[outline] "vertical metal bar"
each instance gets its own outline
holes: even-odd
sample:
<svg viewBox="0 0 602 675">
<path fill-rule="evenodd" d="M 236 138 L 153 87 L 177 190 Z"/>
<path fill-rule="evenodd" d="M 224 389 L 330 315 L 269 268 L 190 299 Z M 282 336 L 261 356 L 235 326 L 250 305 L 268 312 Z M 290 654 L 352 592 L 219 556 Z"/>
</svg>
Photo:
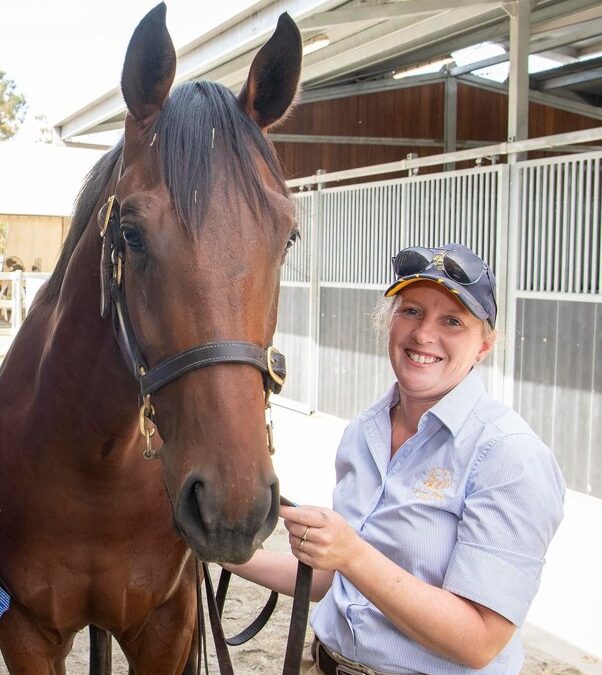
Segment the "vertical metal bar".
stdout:
<svg viewBox="0 0 602 675">
<path fill-rule="evenodd" d="M 445 200 L 445 237 L 446 241 L 451 241 L 451 227 L 453 216 L 452 193 L 453 177 L 447 176 L 443 179 Z"/>
<path fill-rule="evenodd" d="M 554 164 L 556 176 L 556 189 L 554 197 L 555 210 L 554 227 L 554 271 L 552 291 L 560 291 L 562 286 L 562 256 L 561 251 L 563 247 L 562 243 L 563 239 L 563 205 L 562 194 L 564 190 L 565 182 L 565 178 L 563 166 L 558 164 Z"/>
<path fill-rule="evenodd" d="M 457 175 L 450 178 L 450 196 L 451 200 L 450 219 L 450 240 L 456 241 L 455 231 L 457 216 L 457 201 L 456 197 Z"/>
<path fill-rule="evenodd" d="M 535 188 L 532 231 L 533 242 L 532 255 L 532 261 L 533 269 L 531 290 L 541 290 L 539 283 L 539 278 L 541 255 L 540 235 L 542 219 L 541 211 L 542 199 L 542 166 L 533 167 L 535 179 Z"/>
<path fill-rule="evenodd" d="M 575 283 L 574 285 L 575 261 L 575 216 L 576 206 L 575 208 L 577 177 L 577 163 L 572 160 L 570 164 L 571 170 L 571 193 L 569 207 L 569 242 L 568 265 L 568 283 L 567 290 L 574 293 Z"/>
<path fill-rule="evenodd" d="M 461 180 L 462 190 L 461 194 L 462 204 L 462 214 L 460 226 L 460 241 L 465 244 L 466 240 L 466 226 L 468 218 L 468 179 L 466 175 L 462 174 Z"/>
<path fill-rule="evenodd" d="M 330 207 L 330 203 L 334 196 L 326 190 L 322 190 L 320 197 L 322 201 L 321 207 L 322 211 L 322 221 L 321 226 L 323 247 L 321 252 L 322 258 L 322 262 L 320 274 L 320 281 L 327 281 L 330 273 L 330 247 L 329 243 L 330 237 L 329 227 L 330 219 L 329 215 Z M 318 226 L 318 223 L 314 220 L 314 226 Z"/>
<path fill-rule="evenodd" d="M 492 188 L 491 179 L 495 174 L 491 172 L 483 174 L 482 201 L 481 205 L 482 221 L 482 226 L 477 228 L 477 232 L 476 249 L 485 260 L 489 259 L 488 252 L 484 245 L 487 240 L 487 232 L 491 226 L 490 207 L 490 203 L 493 196 L 491 193 Z"/>
<path fill-rule="evenodd" d="M 583 239 L 584 217 L 586 209 L 584 198 L 584 174 L 586 170 L 586 166 L 583 160 L 579 160 L 575 162 L 577 174 L 577 184 L 576 188 L 577 194 L 577 198 L 574 205 L 576 222 L 575 227 L 575 269 L 574 292 L 583 292 L 585 284 L 583 283 L 582 272 L 583 267 L 582 260 L 585 252 L 583 248 Z"/>
<path fill-rule="evenodd" d="M 374 190 L 374 196 L 372 208 L 372 214 L 368 220 L 366 226 L 366 244 L 367 278 L 367 282 L 371 284 L 376 283 L 375 276 L 375 265 L 373 261 L 373 249 L 379 240 L 383 229 L 387 227 L 388 223 L 387 215 L 383 210 L 383 206 L 386 190 L 386 186 L 377 186 Z"/>
<path fill-rule="evenodd" d="M 562 163 L 563 182 L 562 217 L 561 228 L 563 235 L 563 239 L 561 249 L 561 272 L 560 276 L 561 282 L 559 292 L 567 291 L 569 287 L 568 280 L 568 265 L 569 247 L 568 243 L 570 234 L 568 231 L 569 223 L 569 207 L 570 166 L 565 162 Z"/>
<path fill-rule="evenodd" d="M 591 293 L 602 293 L 602 209 L 600 205 L 602 198 L 602 194 L 600 172 L 602 168 L 600 165 L 600 158 L 596 157 L 594 164 L 594 193 L 592 201 L 593 205 L 592 222 L 593 220 L 592 235 L 592 262 L 591 285 Z"/>
<path fill-rule="evenodd" d="M 513 406 L 514 388 L 517 273 L 519 266 L 519 253 L 518 248 L 519 228 L 524 229 L 524 223 L 521 219 L 521 211 L 524 213 L 524 204 L 521 209 L 520 194 L 525 189 L 519 178 L 521 171 L 519 165 L 501 165 L 499 169 L 497 211 L 497 228 L 495 240 L 498 242 L 496 260 L 497 269 L 503 271 L 498 277 L 499 282 L 498 289 L 498 325 L 503 335 L 507 336 L 504 349 L 498 349 L 494 351 L 496 372 L 501 374 L 502 383 L 497 392 L 506 404 Z"/>
<path fill-rule="evenodd" d="M 546 270 L 549 263 L 547 256 L 548 222 L 548 204 L 547 200 L 548 190 L 548 167 L 544 165 L 541 166 L 541 183 L 540 206 L 541 211 L 540 224 L 540 240 L 538 249 L 539 265 L 538 289 L 541 291 L 545 290 L 545 284 Z"/>
<path fill-rule="evenodd" d="M 332 251 L 333 269 L 332 282 L 346 281 L 347 275 L 347 264 L 355 233 L 356 209 L 352 209 L 351 205 L 355 196 L 352 192 L 342 192 L 338 193 L 345 204 L 344 210 L 345 216 L 344 221 L 347 225 L 348 229 L 348 237 L 341 239 L 342 232 L 339 229 L 337 238 L 332 240 Z M 337 239 L 345 243 L 337 252 L 335 242 Z M 337 258 L 339 258 L 339 263 L 338 267 L 341 271 L 337 275 Z M 342 221 L 338 221 L 339 228 Z"/>
<path fill-rule="evenodd" d="M 322 237 L 322 233 L 326 234 L 324 230 L 324 197 L 321 183 L 316 190 L 311 192 L 311 220 L 309 250 L 309 291 L 308 314 L 308 346 L 307 353 L 308 363 L 307 374 L 308 410 L 310 414 L 317 410 L 318 404 L 319 360 L 320 354 L 319 344 L 320 340 L 320 292 L 321 256 L 328 248 L 326 237 Z"/>
<path fill-rule="evenodd" d="M 546 263 L 545 290 L 549 292 L 553 290 L 552 286 L 553 270 L 555 263 L 554 253 L 555 233 L 553 225 L 556 215 L 555 195 L 556 187 L 556 166 L 552 164 L 548 167 L 549 177 L 547 188 L 547 222 Z"/>
<path fill-rule="evenodd" d="M 534 190 L 534 178 L 535 172 L 533 167 L 526 167 L 526 175 L 528 176 L 527 191 L 527 202 L 526 241 L 526 247 L 523 253 L 525 264 L 525 290 L 533 290 L 532 279 L 533 234 L 533 212 Z"/>
<path fill-rule="evenodd" d="M 395 202 L 394 197 L 397 186 L 392 184 L 386 191 L 386 199 L 384 209 L 386 212 L 391 214 L 391 223 L 390 227 L 385 227 L 379 231 L 379 245 L 377 249 L 374 262 L 375 272 L 375 283 L 384 283 L 389 278 L 390 269 L 388 265 L 389 258 L 397 253 L 393 249 L 393 243 L 396 233 L 395 231 L 399 226 L 397 222 L 401 215 L 401 209 L 397 210 L 394 207 Z"/>
<path fill-rule="evenodd" d="M 358 274 L 362 274 L 361 256 L 362 236 L 362 229 L 369 210 L 370 198 L 370 188 L 364 188 L 360 190 L 361 198 L 360 208 L 358 211 L 358 216 L 354 246 L 353 256 L 350 260 L 349 275 L 348 282 L 352 283 Z"/>
<path fill-rule="evenodd" d="M 370 235 L 370 230 L 371 224 L 376 222 L 380 214 L 379 209 L 381 190 L 381 186 L 374 186 L 371 191 L 370 209 L 364 224 L 364 245 L 362 255 L 365 267 L 365 283 L 371 283 L 371 271 L 369 265 L 370 255 L 369 257 L 371 243 L 375 237 Z M 381 221 L 380 225 L 382 228 L 383 224 Z"/>
<path fill-rule="evenodd" d="M 415 239 L 419 244 L 421 236 L 425 236 L 422 218 L 422 206 L 424 195 L 423 185 L 421 181 L 416 183 L 416 200 L 414 205 L 417 216 L 416 220 L 414 222 L 414 235 Z M 429 241 L 425 240 L 426 245 L 429 245 Z"/>
<path fill-rule="evenodd" d="M 593 176 L 592 171 L 593 160 L 589 159 L 584 162 L 585 180 L 585 192 L 584 205 L 582 211 L 583 230 L 584 234 L 583 241 L 583 271 L 581 292 L 586 293 L 592 292 L 589 285 L 590 269 L 590 262 L 592 253 L 590 245 L 592 208 L 591 207 L 592 180 Z"/>
<path fill-rule="evenodd" d="M 408 246 L 409 238 L 409 205 L 411 198 L 410 188 L 407 182 L 403 181 L 400 186 L 401 192 L 400 196 L 402 209 L 401 207 L 400 233 L 401 237 L 400 244 L 400 250 Z"/>
<path fill-rule="evenodd" d="M 413 245 L 419 243 L 417 240 L 417 234 L 416 230 L 417 226 L 417 205 L 419 201 L 419 195 L 418 193 L 419 187 L 415 182 L 408 181 L 408 186 L 411 192 L 411 196 L 409 216 L 408 226 L 410 238 L 408 244 Z"/>
<path fill-rule="evenodd" d="M 525 288 L 526 271 L 525 254 L 527 237 L 526 233 L 527 229 L 527 212 L 528 190 L 528 169 L 517 165 L 516 172 L 513 172 L 513 177 L 518 185 L 510 187 L 517 190 L 517 201 L 516 212 L 519 217 L 520 239 L 520 245 L 518 253 L 519 274 L 518 289 L 523 291 Z M 512 211 L 510 211 L 510 218 L 512 215 Z"/>
<path fill-rule="evenodd" d="M 477 248 L 477 244 L 479 240 L 479 230 L 484 229 L 487 225 L 483 209 L 484 197 L 483 199 L 484 181 L 484 174 L 480 171 L 473 177 L 473 214 L 471 226 L 471 236 L 469 246 L 474 249 Z"/>
<path fill-rule="evenodd" d="M 433 247 L 435 244 L 435 238 L 437 235 L 437 224 L 433 215 L 433 211 L 434 207 L 433 202 L 433 184 L 431 180 L 424 180 L 424 188 L 426 191 L 427 196 L 428 212 L 426 225 L 427 225 L 429 233 L 429 238 L 433 243 Z"/>
</svg>

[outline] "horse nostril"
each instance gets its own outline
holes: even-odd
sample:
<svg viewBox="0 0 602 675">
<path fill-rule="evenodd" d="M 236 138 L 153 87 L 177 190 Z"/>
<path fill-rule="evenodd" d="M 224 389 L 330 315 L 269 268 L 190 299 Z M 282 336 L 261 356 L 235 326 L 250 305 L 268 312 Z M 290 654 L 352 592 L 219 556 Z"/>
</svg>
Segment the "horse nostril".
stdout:
<svg viewBox="0 0 602 675">
<path fill-rule="evenodd" d="M 212 514 L 213 510 L 210 508 L 203 508 L 203 504 L 207 497 L 207 493 L 205 485 L 202 480 L 196 480 L 192 485 L 189 496 L 191 503 L 188 511 L 192 514 L 194 511 L 197 515 L 200 526 L 204 528 L 206 532 L 212 528 L 213 521 Z"/>
</svg>

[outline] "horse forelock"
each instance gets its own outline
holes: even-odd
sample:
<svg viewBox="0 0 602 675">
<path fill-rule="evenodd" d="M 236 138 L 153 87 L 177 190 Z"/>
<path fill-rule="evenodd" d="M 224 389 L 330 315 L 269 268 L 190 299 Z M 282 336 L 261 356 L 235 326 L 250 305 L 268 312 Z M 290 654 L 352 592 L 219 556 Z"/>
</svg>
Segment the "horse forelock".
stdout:
<svg viewBox="0 0 602 675">
<path fill-rule="evenodd" d="M 175 210 L 182 224 L 193 234 L 198 232 L 207 209 L 218 172 L 224 179 L 223 183 L 228 191 L 226 199 L 232 194 L 227 186 L 236 186 L 255 215 L 271 209 L 257 162 L 258 157 L 264 162 L 283 195 L 288 194 L 281 168 L 272 145 L 252 120 L 245 114 L 234 95 L 225 87 L 214 82 L 198 81 L 181 84 L 172 92 L 155 125 L 157 156 L 161 177 L 168 190 Z"/>
</svg>

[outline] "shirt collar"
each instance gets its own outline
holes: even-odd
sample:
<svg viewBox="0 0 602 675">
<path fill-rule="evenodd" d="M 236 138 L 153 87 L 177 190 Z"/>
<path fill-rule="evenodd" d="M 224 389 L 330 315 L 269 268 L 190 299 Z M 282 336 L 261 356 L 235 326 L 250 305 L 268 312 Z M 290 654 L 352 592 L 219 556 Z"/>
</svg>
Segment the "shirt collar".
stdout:
<svg viewBox="0 0 602 675">
<path fill-rule="evenodd" d="M 481 379 L 474 367 L 460 383 L 433 406 L 432 406 L 428 412 L 434 415 L 449 429 L 453 436 L 456 436 L 463 424 L 482 396 L 485 392 L 485 388 Z"/>
</svg>

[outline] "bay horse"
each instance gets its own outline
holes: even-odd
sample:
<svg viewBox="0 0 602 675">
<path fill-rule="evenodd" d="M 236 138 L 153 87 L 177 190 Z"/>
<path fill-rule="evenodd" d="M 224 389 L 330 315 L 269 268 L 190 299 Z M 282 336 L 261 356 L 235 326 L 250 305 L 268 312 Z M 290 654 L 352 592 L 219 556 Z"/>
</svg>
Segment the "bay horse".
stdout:
<svg viewBox="0 0 602 675">
<path fill-rule="evenodd" d="M 121 88 L 128 109 L 123 140 L 97 163 L 80 192 L 71 227 L 54 273 L 37 297 L 0 370 L 0 579 L 13 600 L 0 622 L 0 646 L 11 675 L 62 675 L 75 632 L 90 624 L 111 633 L 121 645 L 134 675 L 167 675 L 194 672 L 196 608 L 194 556 L 206 561 L 245 562 L 274 528 L 278 515 L 279 491 L 266 441 L 265 388 L 282 377 L 280 358 L 270 347 L 276 320 L 281 264 L 297 233 L 293 210 L 275 153 L 264 132 L 287 112 L 295 97 L 301 65 L 301 39 L 296 25 L 285 13 L 273 35 L 256 55 L 239 97 L 214 82 L 187 82 L 169 93 L 175 76 L 175 51 L 165 24 L 166 9 L 163 3 L 151 10 L 137 27 L 127 48 Z M 145 461 L 143 453 L 160 456 L 160 462 Z"/>
</svg>

